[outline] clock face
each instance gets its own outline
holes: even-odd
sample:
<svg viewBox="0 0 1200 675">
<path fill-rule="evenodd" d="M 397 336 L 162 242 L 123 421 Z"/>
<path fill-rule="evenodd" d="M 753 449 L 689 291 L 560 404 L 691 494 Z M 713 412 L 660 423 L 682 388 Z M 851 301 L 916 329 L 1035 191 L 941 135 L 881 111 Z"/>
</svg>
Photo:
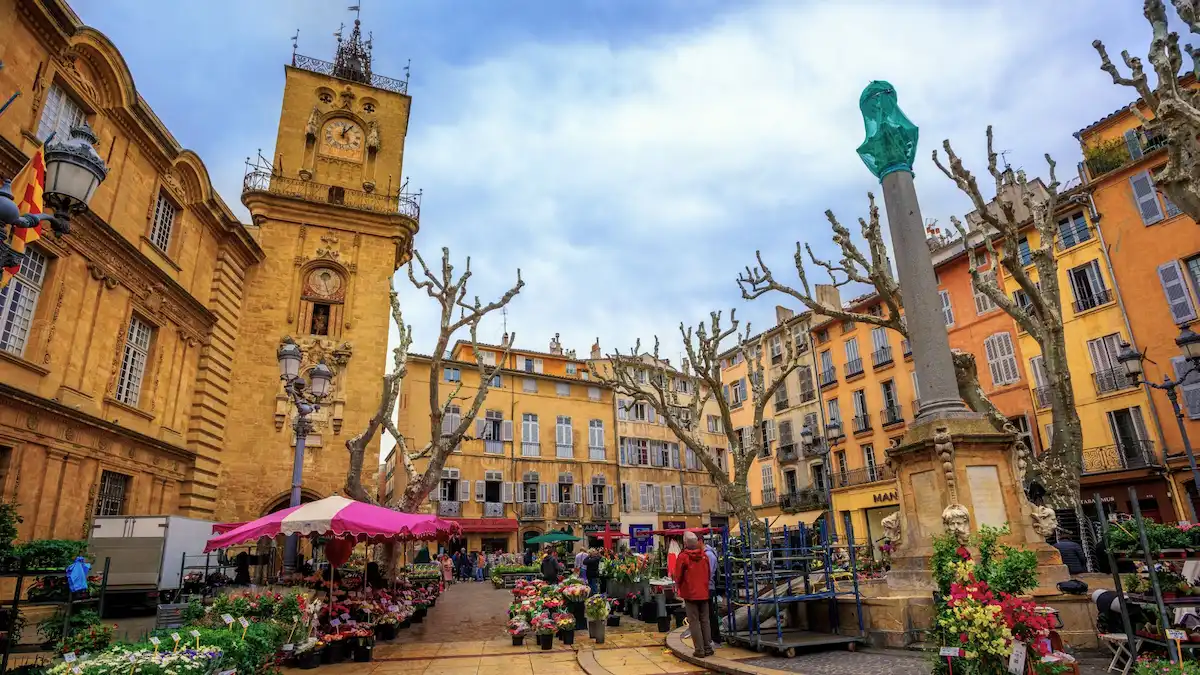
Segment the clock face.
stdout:
<svg viewBox="0 0 1200 675">
<path fill-rule="evenodd" d="M 322 153 L 332 156 L 349 159 L 358 159 L 362 153 L 364 134 L 362 128 L 352 121 L 343 119 L 336 119 L 326 124 L 322 137 Z"/>
<path fill-rule="evenodd" d="M 328 299 L 340 299 L 342 293 L 343 283 L 342 277 L 336 272 L 327 268 L 318 268 L 309 273 L 307 283 L 308 289 L 313 296 Z"/>
</svg>

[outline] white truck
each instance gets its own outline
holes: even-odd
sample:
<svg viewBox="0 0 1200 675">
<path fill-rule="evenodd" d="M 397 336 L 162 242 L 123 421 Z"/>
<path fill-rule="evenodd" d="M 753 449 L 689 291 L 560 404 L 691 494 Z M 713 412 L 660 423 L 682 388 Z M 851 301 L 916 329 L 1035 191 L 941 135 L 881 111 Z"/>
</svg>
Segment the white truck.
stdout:
<svg viewBox="0 0 1200 675">
<path fill-rule="evenodd" d="M 89 540 L 89 553 L 99 560 L 110 558 L 106 606 L 119 607 L 140 606 L 152 611 L 160 601 L 160 596 L 172 594 L 181 587 L 181 567 L 184 555 L 192 556 L 202 554 L 206 542 L 212 535 L 213 522 L 178 516 L 98 516 L 94 520 Z"/>
</svg>

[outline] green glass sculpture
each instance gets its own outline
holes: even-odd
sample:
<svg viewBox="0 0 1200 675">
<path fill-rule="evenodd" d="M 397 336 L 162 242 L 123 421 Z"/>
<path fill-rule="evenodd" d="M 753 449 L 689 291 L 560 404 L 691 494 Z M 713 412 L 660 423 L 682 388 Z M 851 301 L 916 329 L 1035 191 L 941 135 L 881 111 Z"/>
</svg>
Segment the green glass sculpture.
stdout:
<svg viewBox="0 0 1200 675">
<path fill-rule="evenodd" d="M 897 171 L 912 171 L 912 165 L 915 158 L 918 139 L 918 129 L 898 107 L 896 92 L 893 86 L 885 81 L 872 81 L 862 92 L 859 105 L 864 121 L 866 138 L 857 151 L 867 168 L 881 181 L 888 174 Z"/>
</svg>

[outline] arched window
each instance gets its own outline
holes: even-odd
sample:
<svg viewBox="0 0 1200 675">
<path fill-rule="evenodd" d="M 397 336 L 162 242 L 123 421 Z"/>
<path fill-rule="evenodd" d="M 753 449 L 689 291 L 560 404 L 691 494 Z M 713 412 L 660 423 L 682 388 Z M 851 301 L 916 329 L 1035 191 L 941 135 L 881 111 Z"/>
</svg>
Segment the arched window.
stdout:
<svg viewBox="0 0 1200 675">
<path fill-rule="evenodd" d="M 320 266 L 309 269 L 305 274 L 302 283 L 300 321 L 299 330 L 301 334 L 326 337 L 339 337 L 341 330 L 345 292 L 345 280 L 341 272 L 332 267 Z"/>
</svg>

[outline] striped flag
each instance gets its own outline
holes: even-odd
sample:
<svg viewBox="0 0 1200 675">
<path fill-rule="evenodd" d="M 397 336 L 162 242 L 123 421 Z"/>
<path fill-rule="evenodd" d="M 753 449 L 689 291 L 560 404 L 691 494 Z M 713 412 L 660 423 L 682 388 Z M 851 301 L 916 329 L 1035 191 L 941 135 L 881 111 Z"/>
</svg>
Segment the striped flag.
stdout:
<svg viewBox="0 0 1200 675">
<path fill-rule="evenodd" d="M 43 195 L 45 184 L 45 165 L 42 151 L 40 148 L 25 166 L 12 180 L 12 190 L 20 215 L 41 214 L 44 208 Z M 9 243 L 12 250 L 18 254 L 23 254 L 27 246 L 41 237 L 45 221 L 40 221 L 33 227 L 14 226 Z M 19 272 L 19 264 L 3 268 L 0 274 L 0 288 L 6 287 L 11 278 Z"/>
</svg>

